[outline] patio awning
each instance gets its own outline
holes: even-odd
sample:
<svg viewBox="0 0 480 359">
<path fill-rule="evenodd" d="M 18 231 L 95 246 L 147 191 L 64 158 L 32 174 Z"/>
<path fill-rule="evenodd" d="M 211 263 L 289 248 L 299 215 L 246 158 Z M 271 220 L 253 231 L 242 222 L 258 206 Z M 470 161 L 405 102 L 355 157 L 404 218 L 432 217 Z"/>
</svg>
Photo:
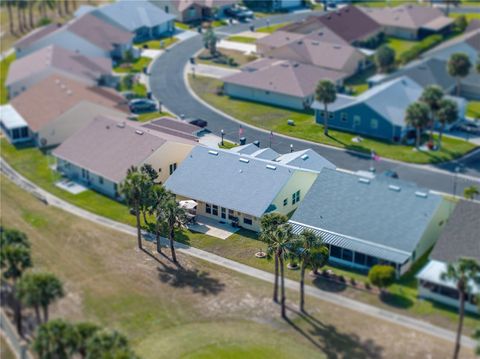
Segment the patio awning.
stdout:
<svg viewBox="0 0 480 359">
<path fill-rule="evenodd" d="M 187 210 L 191 210 L 196 208 L 198 204 L 196 201 L 192 200 L 184 200 L 179 202 L 180 207 L 185 209 Z"/>
<path fill-rule="evenodd" d="M 27 122 L 23 118 L 11 105 L 7 104 L 7 105 L 0 106 L 0 120 L 5 128 L 10 129 L 20 128 L 24 127 L 28 127 Z"/>
</svg>

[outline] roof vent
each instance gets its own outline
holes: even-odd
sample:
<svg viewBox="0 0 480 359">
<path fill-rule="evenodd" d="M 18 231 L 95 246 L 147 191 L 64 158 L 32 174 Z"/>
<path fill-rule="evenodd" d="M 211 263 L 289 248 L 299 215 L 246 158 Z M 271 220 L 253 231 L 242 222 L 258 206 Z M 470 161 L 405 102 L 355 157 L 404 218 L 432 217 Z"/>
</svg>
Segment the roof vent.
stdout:
<svg viewBox="0 0 480 359">
<path fill-rule="evenodd" d="M 68 89 L 67 92 L 66 90 L 67 95 L 71 96 L 73 93 L 73 91 Z"/>
<path fill-rule="evenodd" d="M 415 192 L 415 196 L 422 198 L 427 198 L 428 196 L 429 195 L 425 192 L 417 191 Z"/>
<path fill-rule="evenodd" d="M 333 48 L 337 49 L 341 49 L 342 47 L 339 45 L 334 45 Z"/>
<path fill-rule="evenodd" d="M 305 154 L 301 156 L 302 161 L 303 160 L 307 160 L 309 158 L 308 154 Z"/>
<path fill-rule="evenodd" d="M 245 163 L 249 163 L 249 160 L 245 158 L 239 158 L 239 161 Z"/>
<path fill-rule="evenodd" d="M 139 135 L 143 135 L 145 133 L 143 131 L 139 130 L 135 130 L 135 133 Z"/>
<path fill-rule="evenodd" d="M 388 188 L 393 191 L 398 192 L 400 192 L 401 188 L 401 187 L 394 185 L 389 185 L 389 187 Z"/>
<path fill-rule="evenodd" d="M 266 165 L 266 168 L 272 170 L 276 170 L 277 167 L 273 165 Z"/>
<path fill-rule="evenodd" d="M 207 152 L 211 155 L 218 156 L 219 152 L 218 154 L 218 151 L 210 150 Z"/>
<path fill-rule="evenodd" d="M 370 184 L 370 179 L 364 178 L 360 178 L 359 177 L 358 182 L 366 184 Z"/>
<path fill-rule="evenodd" d="M 312 41 L 311 44 L 317 46 L 320 44 L 318 41 Z"/>
<path fill-rule="evenodd" d="M 324 35 L 323 31 L 322 31 L 318 33 L 319 36 L 323 36 Z"/>
<path fill-rule="evenodd" d="M 125 128 L 125 123 L 123 122 L 121 122 L 117 124 L 117 127 L 120 128 Z"/>
</svg>

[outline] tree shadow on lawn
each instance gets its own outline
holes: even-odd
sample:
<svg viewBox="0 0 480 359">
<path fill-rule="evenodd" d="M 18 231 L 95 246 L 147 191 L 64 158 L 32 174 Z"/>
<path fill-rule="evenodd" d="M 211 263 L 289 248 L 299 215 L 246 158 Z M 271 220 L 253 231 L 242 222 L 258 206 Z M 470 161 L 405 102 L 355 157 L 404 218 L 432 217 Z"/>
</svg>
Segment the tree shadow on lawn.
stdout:
<svg viewBox="0 0 480 359">
<path fill-rule="evenodd" d="M 411 299 L 403 295 L 397 294 L 395 293 L 385 292 L 381 294 L 380 295 L 380 300 L 384 303 L 390 306 L 402 309 L 406 309 L 412 307 L 414 303 Z"/>
<path fill-rule="evenodd" d="M 223 291 L 226 285 L 217 279 L 210 276 L 210 273 L 196 269 L 192 269 L 184 268 L 179 264 L 175 266 L 171 264 L 166 265 L 160 261 L 161 266 L 157 267 L 159 278 L 163 283 L 166 283 L 176 288 L 191 288 L 194 293 L 198 293 L 205 296 L 210 295 L 216 295 Z"/>
<path fill-rule="evenodd" d="M 312 281 L 313 285 L 320 289 L 324 291 L 337 293 L 339 292 L 343 292 L 347 287 L 346 283 L 339 282 L 327 279 L 319 275 Z"/>
<path fill-rule="evenodd" d="M 323 323 L 307 312 L 301 312 L 287 306 L 288 311 L 298 316 L 311 329 L 304 329 L 287 317 L 286 322 L 295 330 L 299 333 L 326 355 L 328 359 L 347 358 L 358 358 L 362 359 L 373 358 L 382 358 L 383 348 L 370 339 L 364 341 L 355 334 L 351 333 L 342 333 L 337 330 L 335 326 Z"/>
</svg>

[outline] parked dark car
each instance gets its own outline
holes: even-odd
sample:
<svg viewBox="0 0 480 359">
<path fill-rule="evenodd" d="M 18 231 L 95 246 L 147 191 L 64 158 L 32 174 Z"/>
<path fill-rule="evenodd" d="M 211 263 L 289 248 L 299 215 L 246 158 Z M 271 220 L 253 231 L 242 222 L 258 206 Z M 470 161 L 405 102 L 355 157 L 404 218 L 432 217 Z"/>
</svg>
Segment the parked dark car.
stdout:
<svg viewBox="0 0 480 359">
<path fill-rule="evenodd" d="M 460 125 L 460 130 L 473 134 L 480 134 L 480 125 L 475 123 L 470 122 L 468 123 L 464 123 Z"/>
<path fill-rule="evenodd" d="M 390 170 L 388 170 L 384 172 L 383 175 L 390 178 L 398 179 L 399 177 L 398 173 L 396 171 Z"/>
<path fill-rule="evenodd" d="M 207 121 L 203 120 L 204 119 L 196 118 L 198 119 L 194 119 L 188 120 L 189 123 L 193 125 L 197 126 L 201 128 L 203 128 L 207 127 L 208 124 Z"/>
<path fill-rule="evenodd" d="M 244 9 L 240 7 L 232 7 L 225 10 L 225 14 L 230 17 L 235 19 L 241 22 L 245 22 L 252 18 L 254 13 L 249 10 Z"/>
<path fill-rule="evenodd" d="M 143 99 L 135 99 L 130 101 L 129 104 L 129 108 L 132 113 L 138 113 L 156 111 L 157 109 L 157 104 L 154 100 L 145 99 L 141 98 Z"/>
</svg>

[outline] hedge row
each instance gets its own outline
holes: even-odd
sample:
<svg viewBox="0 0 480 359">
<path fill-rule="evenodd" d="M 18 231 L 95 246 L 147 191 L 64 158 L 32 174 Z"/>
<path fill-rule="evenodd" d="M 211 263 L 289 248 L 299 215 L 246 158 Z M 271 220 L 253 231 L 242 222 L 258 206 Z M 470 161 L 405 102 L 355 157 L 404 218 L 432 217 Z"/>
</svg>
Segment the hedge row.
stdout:
<svg viewBox="0 0 480 359">
<path fill-rule="evenodd" d="M 432 35 L 427 37 L 402 54 L 398 59 L 399 64 L 405 64 L 415 59 L 422 53 L 432 48 L 437 45 L 443 41 L 443 35 Z"/>
</svg>

